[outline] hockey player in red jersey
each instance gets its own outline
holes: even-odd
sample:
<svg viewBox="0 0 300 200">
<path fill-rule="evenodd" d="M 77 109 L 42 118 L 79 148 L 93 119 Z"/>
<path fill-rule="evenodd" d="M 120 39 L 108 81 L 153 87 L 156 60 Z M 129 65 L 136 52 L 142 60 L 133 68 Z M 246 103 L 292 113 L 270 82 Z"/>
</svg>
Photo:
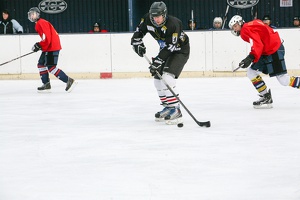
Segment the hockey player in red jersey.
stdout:
<svg viewBox="0 0 300 200">
<path fill-rule="evenodd" d="M 159 43 L 160 50 L 157 56 L 153 58 L 151 66 L 149 67 L 151 75 L 154 76 L 154 84 L 161 102 L 161 104 L 164 108 L 155 114 L 155 121 L 164 121 L 168 124 L 175 124 L 182 123 L 182 115 L 179 103 L 176 98 L 163 82 L 159 78 L 156 74 L 157 70 L 166 82 L 178 96 L 178 92 L 176 90 L 176 81 L 189 57 L 190 52 L 189 39 L 187 35 L 183 32 L 182 23 L 178 18 L 168 15 L 167 14 L 167 8 L 164 2 L 154 2 L 151 6 L 149 12 L 143 16 L 141 21 L 131 39 L 131 44 L 134 50 L 142 58 L 146 51 L 143 41 L 143 37 L 148 33 Z"/>
<path fill-rule="evenodd" d="M 57 68 L 58 57 L 61 49 L 60 39 L 58 34 L 52 24 L 44 19 L 40 18 L 40 10 L 36 7 L 34 7 L 29 10 L 28 14 L 28 18 L 30 21 L 35 23 L 35 29 L 37 33 L 38 33 L 42 40 L 39 42 L 35 43 L 33 47 L 32 46 L 32 51 L 36 52 L 42 50 L 41 56 L 38 61 L 38 67 L 40 75 L 43 85 L 37 88 L 39 92 L 49 92 L 51 88 L 49 76 L 49 72 L 55 76 L 62 81 L 66 83 L 66 87 L 65 90 L 70 93 L 76 84 L 76 83 L 73 79 L 65 74 L 61 69 Z"/>
<path fill-rule="evenodd" d="M 260 98 L 258 101 L 254 101 L 253 104 L 254 108 L 272 108 L 272 104 L 273 102 L 270 89 L 268 90 L 266 85 L 264 81 L 260 75 L 262 73 L 267 74 L 271 77 L 276 77 L 280 84 L 284 86 L 290 86 L 299 89 L 300 87 L 300 77 L 288 76 L 284 58 L 285 50 L 279 35 L 278 33 L 258 19 L 245 23 L 241 16 L 236 15 L 231 18 L 229 22 L 229 27 L 233 35 L 242 37 L 241 38 L 245 41 L 251 44 L 251 50 L 248 56 L 239 63 L 239 67 L 243 68 L 247 68 L 247 75 L 256 89 L 259 93 Z M 251 62 L 253 64 L 250 66 Z"/>
</svg>

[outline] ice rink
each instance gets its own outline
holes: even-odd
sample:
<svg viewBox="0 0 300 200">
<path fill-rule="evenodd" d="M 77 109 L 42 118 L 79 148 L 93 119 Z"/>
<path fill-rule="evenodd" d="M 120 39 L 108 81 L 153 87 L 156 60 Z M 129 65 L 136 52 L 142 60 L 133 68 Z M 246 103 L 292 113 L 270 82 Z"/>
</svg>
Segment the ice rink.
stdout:
<svg viewBox="0 0 300 200">
<path fill-rule="evenodd" d="M 247 77 L 213 78 L 182 78 L 177 81 L 178 90 L 182 101 L 199 121 L 211 121 L 211 128 L 199 127 L 182 107 L 184 122 L 183 128 L 154 121 L 154 114 L 161 109 L 152 79 L 146 78 L 119 79 L 79 80 L 76 88 L 70 93 L 64 92 L 65 84 L 52 77 L 52 93 L 42 94 L 36 92 L 36 88 L 41 85 L 40 80 L 0 80 L 0 200 L 300 200 L 300 194 L 300 91 L 289 87 L 283 87 L 273 78 L 263 77 L 271 90 L 274 102 L 273 109 L 252 109 L 252 102 L 258 99 L 257 93 Z"/>
</svg>

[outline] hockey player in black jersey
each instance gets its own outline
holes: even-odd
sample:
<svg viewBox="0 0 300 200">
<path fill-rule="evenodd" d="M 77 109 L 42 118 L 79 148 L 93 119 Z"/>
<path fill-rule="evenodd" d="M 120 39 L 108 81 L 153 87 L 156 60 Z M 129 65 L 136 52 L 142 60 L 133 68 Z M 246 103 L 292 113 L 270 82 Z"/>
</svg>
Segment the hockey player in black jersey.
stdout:
<svg viewBox="0 0 300 200">
<path fill-rule="evenodd" d="M 148 33 L 150 33 L 154 39 L 159 43 L 160 50 L 157 56 L 153 58 L 151 66 L 149 67 L 151 75 L 154 76 L 154 84 L 161 102 L 161 104 L 164 108 L 155 114 L 155 121 L 164 121 L 168 124 L 175 124 L 182 123 L 182 114 L 180 109 L 180 105 L 176 97 L 169 91 L 167 87 L 159 78 L 156 74 L 156 70 L 177 95 L 179 95 L 176 89 L 176 80 L 182 72 L 183 68 L 189 57 L 190 52 L 189 39 L 187 35 L 183 32 L 182 23 L 178 18 L 167 14 L 167 8 L 165 3 L 161 1 L 162 2 L 154 2 L 151 6 L 149 12 L 143 16 L 140 23 L 137 27 L 131 39 L 131 44 L 135 52 L 142 57 L 147 52 L 143 42 L 143 37 Z"/>
</svg>

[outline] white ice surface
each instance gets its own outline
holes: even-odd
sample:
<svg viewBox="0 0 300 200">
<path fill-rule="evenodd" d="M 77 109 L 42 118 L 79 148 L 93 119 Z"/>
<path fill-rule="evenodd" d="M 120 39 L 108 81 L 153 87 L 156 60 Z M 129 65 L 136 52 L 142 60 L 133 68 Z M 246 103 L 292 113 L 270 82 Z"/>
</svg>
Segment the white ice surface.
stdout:
<svg viewBox="0 0 300 200">
<path fill-rule="evenodd" d="M 0 80 L 0 200 L 300 200 L 300 132 L 299 128 L 300 110 L 300 91 L 289 87 L 282 87 L 275 78 L 264 77 L 267 85 L 271 88 L 274 102 L 273 109 L 256 110 L 252 108 L 252 101 L 259 99 L 254 88 L 246 77 L 240 78 L 182 78 L 177 81 L 178 89 L 182 101 L 199 121 L 211 121 L 212 126 L 208 128 L 199 127 L 182 107 L 185 123 L 183 128 L 154 121 L 154 113 L 161 109 L 152 79 L 79 80 L 76 88 L 70 93 L 64 92 L 65 84 L 52 77 L 52 94 L 38 94 L 35 87 L 42 85 L 39 80 Z"/>
</svg>

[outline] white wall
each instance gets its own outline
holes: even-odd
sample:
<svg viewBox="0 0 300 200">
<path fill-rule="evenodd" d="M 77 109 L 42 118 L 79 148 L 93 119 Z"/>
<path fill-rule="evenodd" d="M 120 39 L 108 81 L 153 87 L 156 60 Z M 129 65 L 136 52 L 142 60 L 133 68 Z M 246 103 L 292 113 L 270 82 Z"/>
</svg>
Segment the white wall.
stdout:
<svg viewBox="0 0 300 200">
<path fill-rule="evenodd" d="M 130 44 L 130 39 L 133 33 L 108 33 L 106 34 L 61 34 L 61 41 L 63 49 L 61 50 L 58 67 L 69 73 L 93 73 L 110 72 L 114 73 L 139 72 L 148 72 L 148 65 L 144 58 L 141 58 L 134 53 Z M 187 32 L 190 38 L 191 50 L 190 58 L 183 71 L 196 72 L 230 72 L 232 69 L 232 62 L 237 63 L 249 53 L 250 46 L 240 38 L 232 35 L 229 30 L 222 31 L 199 31 Z M 34 43 L 40 40 L 39 35 L 0 35 L 0 42 L 1 46 L 0 51 L 0 64 L 30 52 Z M 288 69 L 300 69 L 300 29 L 276 29 L 284 41 L 286 52 L 285 58 Z M 36 64 L 41 52 L 38 52 L 9 63 L 0 67 L 0 74 L 16 74 L 37 73 Z M 147 56 L 152 57 L 157 55 L 159 46 L 149 34 L 144 37 L 144 42 L 147 48 Z"/>
</svg>

